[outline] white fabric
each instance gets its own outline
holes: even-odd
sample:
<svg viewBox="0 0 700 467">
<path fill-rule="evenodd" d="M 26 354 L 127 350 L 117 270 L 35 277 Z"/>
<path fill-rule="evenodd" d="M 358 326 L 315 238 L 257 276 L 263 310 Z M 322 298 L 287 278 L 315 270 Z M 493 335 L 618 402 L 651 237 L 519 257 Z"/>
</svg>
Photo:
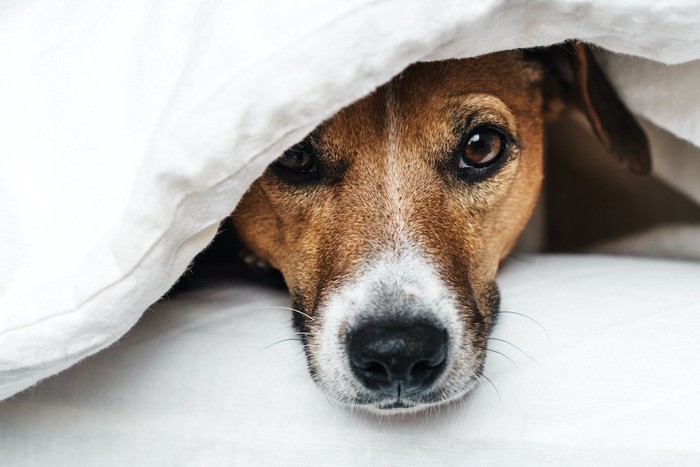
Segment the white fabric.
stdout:
<svg viewBox="0 0 700 467">
<path fill-rule="evenodd" d="M 166 300 L 153 309 L 115 346 L 24 393 L 0 404 L 0 451 L 3 465 L 17 467 L 40 466 L 256 466 L 260 465 L 311 466 L 373 465 L 584 466 L 683 466 L 700 465 L 700 374 L 696 357 L 700 354 L 700 265 L 696 263 L 587 256 L 583 257 L 527 257 L 507 263 L 499 277 L 504 310 L 522 314 L 502 313 L 492 335 L 512 344 L 491 340 L 484 374 L 489 377 L 462 403 L 437 410 L 427 416 L 381 419 L 334 405 L 316 388 L 307 372 L 300 342 L 293 340 L 289 311 L 269 307 L 290 305 L 286 294 L 243 286 L 204 290 L 180 299 Z"/>
<path fill-rule="evenodd" d="M 598 253 L 619 254 L 665 258 L 673 258 L 700 261 L 700 225 L 686 224 L 675 224 L 653 228 L 618 239 L 608 241 L 593 247 L 589 251 Z"/>
<path fill-rule="evenodd" d="M 501 49 L 548 44 L 574 37 L 618 51 L 673 64 L 700 59 L 700 12 L 695 1 L 559 0 L 544 2 L 486 0 L 482 2 L 399 0 L 209 2 L 204 0 L 4 0 L 0 5 L 0 355 L 0 400 L 108 345 L 118 339 L 177 278 L 195 254 L 211 240 L 218 221 L 227 215 L 250 183 L 280 152 L 338 109 L 365 94 L 414 61 L 477 55 Z M 679 176 L 681 189 L 697 192 L 700 105 L 695 83 L 698 61 L 669 67 L 611 57 L 608 64 L 633 107 L 646 118 L 690 143 L 688 165 L 669 168 L 667 177 Z M 666 78 L 635 85 L 642 69 Z M 674 108 L 659 113 L 667 103 Z"/>
</svg>

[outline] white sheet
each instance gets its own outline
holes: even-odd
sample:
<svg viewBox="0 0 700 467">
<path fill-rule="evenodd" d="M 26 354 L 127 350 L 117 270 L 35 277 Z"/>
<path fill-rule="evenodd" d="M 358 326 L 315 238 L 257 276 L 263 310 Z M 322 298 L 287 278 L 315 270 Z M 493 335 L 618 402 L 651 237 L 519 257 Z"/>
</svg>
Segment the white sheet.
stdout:
<svg viewBox="0 0 700 467">
<path fill-rule="evenodd" d="M 631 105 L 639 114 L 688 142 L 682 167 L 667 153 L 656 154 L 667 177 L 700 200 L 695 181 L 700 170 L 698 123 L 700 114 L 699 95 L 694 93 L 700 52 L 700 12 L 694 1 L 556 0 L 545 2 L 487 0 L 482 2 L 399 0 L 212 2 L 201 0 L 5 0 L 0 6 L 0 296 L 0 399 L 11 395 L 109 345 L 121 336 L 182 272 L 193 256 L 211 240 L 218 222 L 230 212 L 249 184 L 275 156 L 340 107 L 367 93 L 412 62 L 458 56 L 471 56 L 502 49 L 547 44 L 574 37 L 614 50 L 673 64 L 696 61 L 669 67 L 611 57 L 607 64 Z M 664 79 L 633 87 L 642 73 L 651 70 Z M 668 102 L 674 109 L 659 112 Z"/>
<path fill-rule="evenodd" d="M 289 312 L 268 307 L 289 305 L 287 295 L 250 287 L 222 287 L 159 303 L 118 344 L 34 388 L 0 404 L 0 450 L 3 466 L 113 466 L 342 465 L 617 466 L 684 466 L 700 464 L 700 375 L 696 358 L 700 351 L 700 265 L 695 263 L 588 256 L 584 257 L 526 257 L 507 264 L 499 278 L 505 312 L 499 320 L 492 337 L 510 342 L 490 341 L 485 373 L 494 385 L 485 381 L 462 403 L 437 410 L 427 416 L 381 419 L 335 406 L 319 391 L 308 376 L 300 343 L 293 340 Z"/>
</svg>

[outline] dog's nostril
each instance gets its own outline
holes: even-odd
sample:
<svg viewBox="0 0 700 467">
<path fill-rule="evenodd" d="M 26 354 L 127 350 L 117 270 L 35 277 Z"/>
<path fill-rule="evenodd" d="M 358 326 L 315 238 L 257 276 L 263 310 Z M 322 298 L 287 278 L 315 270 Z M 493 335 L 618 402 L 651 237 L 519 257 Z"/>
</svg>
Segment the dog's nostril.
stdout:
<svg viewBox="0 0 700 467">
<path fill-rule="evenodd" d="M 368 389 L 381 393 L 395 396 L 415 394 L 428 388 L 444 370 L 448 339 L 446 331 L 426 322 L 393 321 L 366 323 L 350 332 L 348 339 L 348 352 L 353 372 Z"/>
<path fill-rule="evenodd" d="M 358 367 L 364 371 L 375 374 L 388 373 L 387 369 L 385 367 L 382 363 L 374 361 L 362 362 L 361 359 L 358 363 Z"/>
<path fill-rule="evenodd" d="M 379 362 L 375 361 L 363 362 L 362 359 L 357 359 L 356 368 L 362 373 L 365 378 L 380 382 L 380 381 L 384 382 L 388 381 L 390 377 L 390 373 L 386 366 Z"/>
<path fill-rule="evenodd" d="M 442 360 L 436 364 L 430 361 L 421 361 L 413 365 L 411 369 L 411 373 L 417 377 L 421 377 L 429 375 L 434 369 L 442 363 Z"/>
</svg>

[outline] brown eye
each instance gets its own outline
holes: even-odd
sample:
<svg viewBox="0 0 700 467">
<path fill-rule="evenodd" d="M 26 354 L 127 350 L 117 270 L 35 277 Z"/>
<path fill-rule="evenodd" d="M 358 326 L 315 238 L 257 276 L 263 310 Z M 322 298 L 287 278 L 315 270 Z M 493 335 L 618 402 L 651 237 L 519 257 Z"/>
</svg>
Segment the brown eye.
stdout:
<svg viewBox="0 0 700 467">
<path fill-rule="evenodd" d="M 316 171 L 316 159 L 310 144 L 306 141 L 302 141 L 286 151 L 286 152 L 273 163 L 279 169 L 295 173 L 311 173 Z"/>
<path fill-rule="evenodd" d="M 458 165 L 459 169 L 484 167 L 494 163 L 500 159 L 506 151 L 507 143 L 505 135 L 500 131 L 490 127 L 478 127 L 470 132 L 465 139 Z"/>
<path fill-rule="evenodd" d="M 308 138 L 293 146 L 283 153 L 276 161 L 271 164 L 269 168 L 272 174 L 276 175 L 280 180 L 293 185 L 305 185 L 314 183 L 320 180 L 322 167 L 312 142 Z"/>
</svg>

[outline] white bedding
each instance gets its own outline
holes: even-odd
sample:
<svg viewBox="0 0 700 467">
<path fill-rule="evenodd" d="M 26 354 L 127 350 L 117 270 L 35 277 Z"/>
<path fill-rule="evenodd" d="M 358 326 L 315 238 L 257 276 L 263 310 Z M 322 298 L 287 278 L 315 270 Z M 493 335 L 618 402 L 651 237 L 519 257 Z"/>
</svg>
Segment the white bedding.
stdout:
<svg viewBox="0 0 700 467">
<path fill-rule="evenodd" d="M 657 173 L 699 201 L 700 93 L 696 92 L 700 53 L 700 11 L 694 1 L 620 0 L 484 1 L 480 2 L 399 0 L 212 2 L 201 0 L 6 0 L 0 4 L 0 322 L 0 399 L 6 398 L 108 346 L 123 335 L 184 270 L 190 261 L 213 237 L 218 222 L 230 212 L 249 184 L 280 152 L 342 106 L 367 93 L 414 61 L 481 54 L 501 49 L 548 44 L 572 37 L 672 66 L 609 55 L 604 61 L 628 102 L 653 128 Z M 651 84 L 639 78 L 657 76 Z"/>
<path fill-rule="evenodd" d="M 697 359 L 700 352 L 700 267 L 697 263 L 590 256 L 525 257 L 508 263 L 499 276 L 504 310 L 517 313 L 502 313 L 492 337 L 510 342 L 490 341 L 485 373 L 494 385 L 484 381 L 463 403 L 436 410 L 428 416 L 382 419 L 335 406 L 316 388 L 308 374 L 300 343 L 292 339 L 289 311 L 272 308 L 289 304 L 285 294 L 248 286 L 225 286 L 162 302 L 148 312 L 126 337 L 110 348 L 34 388 L 0 404 L 0 448 L 2 466 L 115 466 L 342 465 L 617 466 L 685 466 L 700 465 L 700 376 Z"/>
</svg>

